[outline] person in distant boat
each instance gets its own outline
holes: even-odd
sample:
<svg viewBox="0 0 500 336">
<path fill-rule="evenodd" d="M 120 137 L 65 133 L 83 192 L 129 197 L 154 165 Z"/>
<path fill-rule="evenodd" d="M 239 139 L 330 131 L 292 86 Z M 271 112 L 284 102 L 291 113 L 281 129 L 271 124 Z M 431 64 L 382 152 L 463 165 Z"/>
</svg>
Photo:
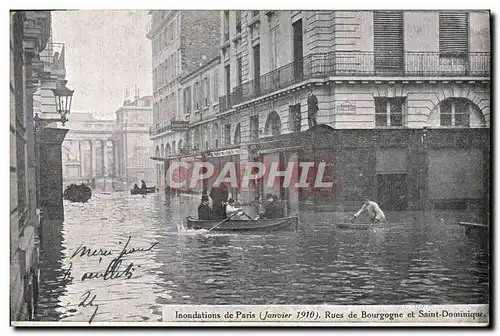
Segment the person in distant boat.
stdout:
<svg viewBox="0 0 500 336">
<path fill-rule="evenodd" d="M 143 190 L 147 189 L 147 188 L 146 184 L 144 180 L 141 180 L 141 189 L 145 189 Z"/>
<path fill-rule="evenodd" d="M 267 194 L 266 199 L 267 203 L 264 207 L 264 212 L 260 217 L 260 218 L 271 219 L 279 218 L 283 217 L 283 211 L 281 206 L 277 201 L 277 197 L 276 197 L 271 194 Z"/>
<path fill-rule="evenodd" d="M 137 191 L 138 189 L 139 191 L 139 188 L 136 182 L 133 187 L 133 189 Z"/>
<path fill-rule="evenodd" d="M 372 201 L 367 197 L 365 197 L 364 203 L 362 207 L 357 213 L 352 216 L 354 217 L 350 220 L 353 221 L 363 214 L 366 214 L 372 223 L 376 223 L 381 221 L 385 221 L 385 216 L 379 206 L 376 202 Z"/>
<path fill-rule="evenodd" d="M 208 220 L 212 219 L 211 216 L 211 212 L 212 210 L 209 205 L 209 198 L 207 195 L 203 195 L 201 199 L 201 203 L 198 208 L 198 218 L 201 220 Z"/>
</svg>

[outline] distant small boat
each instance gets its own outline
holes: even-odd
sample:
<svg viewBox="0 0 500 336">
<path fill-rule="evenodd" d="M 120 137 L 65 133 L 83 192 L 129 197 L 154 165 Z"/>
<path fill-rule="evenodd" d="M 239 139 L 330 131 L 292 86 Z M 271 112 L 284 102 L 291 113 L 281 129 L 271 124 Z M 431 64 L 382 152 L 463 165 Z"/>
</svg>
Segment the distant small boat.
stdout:
<svg viewBox="0 0 500 336">
<path fill-rule="evenodd" d="M 298 220 L 298 216 L 293 216 L 291 217 L 287 217 L 272 219 L 244 220 L 233 220 L 231 219 L 218 226 L 215 226 L 222 221 L 220 220 L 199 220 L 191 217 L 187 217 L 187 227 L 190 229 L 202 229 L 209 230 L 213 228 L 214 231 L 244 231 L 267 230 L 277 230 L 291 228 L 297 230 Z"/>
<path fill-rule="evenodd" d="M 484 232 L 489 230 L 489 225 L 481 224 L 477 223 L 465 222 L 459 222 L 458 224 L 463 227 L 465 227 L 465 231 L 466 235 L 472 234 L 471 233 L 473 229 L 475 230 Z"/>
<path fill-rule="evenodd" d="M 156 186 L 152 186 L 154 187 L 148 187 L 144 190 L 145 189 L 131 189 L 130 191 L 132 196 L 133 195 L 142 194 L 155 193 L 157 190 Z"/>
<path fill-rule="evenodd" d="M 74 202 L 85 203 L 91 198 L 92 194 L 92 192 L 90 188 L 86 185 L 82 183 L 82 184 L 78 185 L 74 184 L 71 184 L 64 190 L 63 197 L 65 200 L 69 200 L 70 202 Z"/>
<path fill-rule="evenodd" d="M 337 228 L 345 229 L 362 230 L 367 230 L 375 227 L 376 225 L 377 224 L 367 223 L 359 223 L 343 222 L 339 222 L 341 223 L 336 223 Z"/>
</svg>

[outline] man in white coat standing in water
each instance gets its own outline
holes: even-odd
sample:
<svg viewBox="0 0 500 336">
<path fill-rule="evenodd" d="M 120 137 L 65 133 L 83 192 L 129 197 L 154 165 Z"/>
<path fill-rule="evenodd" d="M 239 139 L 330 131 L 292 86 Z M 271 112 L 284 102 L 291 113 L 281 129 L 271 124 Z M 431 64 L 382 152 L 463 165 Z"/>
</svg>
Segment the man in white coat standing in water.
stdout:
<svg viewBox="0 0 500 336">
<path fill-rule="evenodd" d="M 386 222 L 385 221 L 385 216 L 384 214 L 376 202 L 371 201 L 368 197 L 365 197 L 365 199 L 364 203 L 362 207 L 357 213 L 352 216 L 354 217 L 350 220 L 353 221 L 363 214 L 366 214 L 372 223 L 376 223 L 382 221 Z"/>
</svg>

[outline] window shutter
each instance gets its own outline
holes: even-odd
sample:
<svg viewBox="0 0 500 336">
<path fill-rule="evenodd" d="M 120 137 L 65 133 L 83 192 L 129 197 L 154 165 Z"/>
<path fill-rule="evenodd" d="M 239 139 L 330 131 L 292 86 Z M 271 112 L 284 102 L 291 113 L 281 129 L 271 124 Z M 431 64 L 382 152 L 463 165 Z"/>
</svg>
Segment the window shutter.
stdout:
<svg viewBox="0 0 500 336">
<path fill-rule="evenodd" d="M 376 70 L 385 70 L 389 69 L 396 70 L 402 70 L 403 68 L 404 39 L 403 30 L 403 12 L 399 11 L 374 11 L 374 38 L 375 66 Z"/>
<path fill-rule="evenodd" d="M 439 47 L 440 55 L 451 55 L 462 56 L 468 54 L 468 14 L 463 12 L 458 12 L 448 11 L 439 13 Z"/>
</svg>

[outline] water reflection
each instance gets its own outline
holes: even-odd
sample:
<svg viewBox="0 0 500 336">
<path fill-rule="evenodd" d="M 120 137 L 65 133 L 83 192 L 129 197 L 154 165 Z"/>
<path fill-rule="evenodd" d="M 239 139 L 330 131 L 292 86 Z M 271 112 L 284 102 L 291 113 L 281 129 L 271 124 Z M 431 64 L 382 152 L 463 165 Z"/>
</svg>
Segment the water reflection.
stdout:
<svg viewBox="0 0 500 336">
<path fill-rule="evenodd" d="M 488 238 L 478 236 L 465 236 L 463 230 L 456 223 L 461 213 L 445 212 L 422 212 L 387 213 L 392 222 L 383 227 L 365 231 L 337 229 L 333 223 L 344 218 L 347 214 L 324 212 L 301 212 L 299 231 L 236 234 L 189 230 L 185 229 L 184 217 L 195 214 L 199 199 L 191 196 L 175 197 L 166 201 L 162 194 L 150 195 L 145 198 L 123 194 L 95 195 L 89 203 L 84 205 L 66 204 L 66 222 L 49 230 L 50 242 L 43 245 L 41 320 L 54 320 L 85 321 L 91 314 L 90 310 L 76 309 L 75 305 L 82 293 L 90 289 L 96 294 L 100 305 L 95 321 L 157 321 L 161 319 L 161 304 L 403 304 L 488 303 Z M 69 260 L 70 256 L 80 244 L 117 250 L 129 235 L 136 246 L 147 246 L 153 242 L 159 243 L 151 253 L 143 253 L 127 256 L 126 260 L 140 266 L 132 278 L 126 281 L 105 281 L 98 279 L 82 282 L 60 283 L 63 274 L 72 261 L 75 278 L 83 272 L 96 269 L 99 264 L 95 258 Z"/>
</svg>

